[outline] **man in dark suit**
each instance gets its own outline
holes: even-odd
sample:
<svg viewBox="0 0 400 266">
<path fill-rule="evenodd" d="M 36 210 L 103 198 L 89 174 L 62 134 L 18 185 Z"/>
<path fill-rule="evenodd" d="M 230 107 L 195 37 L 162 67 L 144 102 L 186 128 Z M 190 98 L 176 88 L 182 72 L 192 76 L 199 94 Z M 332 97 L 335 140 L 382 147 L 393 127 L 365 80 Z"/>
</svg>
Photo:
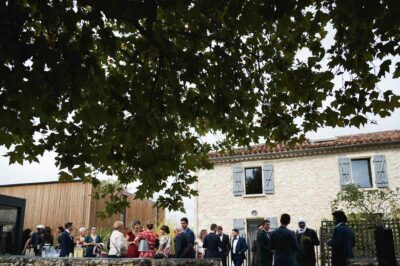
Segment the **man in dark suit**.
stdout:
<svg viewBox="0 0 400 266">
<path fill-rule="evenodd" d="M 257 265 L 260 266 L 272 266 L 273 254 L 271 251 L 270 246 L 270 221 L 266 219 L 263 223 L 263 228 L 257 232 L 257 249 L 258 247 L 257 254 Z"/>
<path fill-rule="evenodd" d="M 187 250 L 189 251 L 190 249 L 190 258 L 195 258 L 195 252 L 194 247 L 195 237 L 194 233 L 188 226 L 189 222 L 187 218 L 186 217 L 182 217 L 180 221 L 181 221 L 181 225 L 183 230 L 183 234 L 185 237 L 187 241 L 188 246 Z"/>
<path fill-rule="evenodd" d="M 297 260 L 298 266 L 316 266 L 315 246 L 321 245 L 316 232 L 316 231 L 307 227 L 305 221 L 302 217 L 298 222 L 299 229 L 296 232 L 296 237 L 299 247 L 299 251 L 297 256 Z"/>
<path fill-rule="evenodd" d="M 223 266 L 226 266 L 227 264 L 227 258 L 230 251 L 230 245 L 229 236 L 223 233 L 223 229 L 222 226 L 218 226 L 217 229 L 217 234 L 220 240 L 220 247 L 219 249 L 221 261 Z"/>
<path fill-rule="evenodd" d="M 40 246 L 43 245 L 42 240 L 43 231 L 45 227 L 43 226 L 45 225 L 37 225 L 36 227 L 37 231 L 33 233 L 31 239 L 30 244 L 34 246 L 34 251 L 36 256 L 40 255 Z"/>
<path fill-rule="evenodd" d="M 175 258 L 186 258 L 190 257 L 191 254 L 188 254 L 188 245 L 187 240 L 184 234 L 183 233 L 183 229 L 179 227 L 174 230 L 175 237 L 174 240 L 174 242 Z"/>
<path fill-rule="evenodd" d="M 73 230 L 73 223 L 71 222 L 67 222 L 65 225 L 65 230 L 60 236 L 60 242 L 61 240 L 60 246 L 61 250 L 60 251 L 60 257 L 65 257 L 69 256 L 70 253 L 73 253 L 74 249 L 74 242 L 73 238 L 71 234 Z"/>
<path fill-rule="evenodd" d="M 347 217 L 343 211 L 336 211 L 332 213 L 334 222 L 336 226 L 335 226 L 332 239 L 328 243 L 332 248 L 332 254 L 331 258 L 332 266 L 347 266 L 347 259 L 353 258 L 353 249 L 355 245 L 355 236 L 353 231 L 346 225 Z"/>
<path fill-rule="evenodd" d="M 281 225 L 279 228 L 272 232 L 271 237 L 271 250 L 275 250 L 274 257 L 274 266 L 296 266 L 297 264 L 296 257 L 296 253 L 299 248 L 296 240 L 295 233 L 287 228 L 287 227 L 290 222 L 290 215 L 286 214 L 282 214 L 280 219 Z"/>
<path fill-rule="evenodd" d="M 247 251 L 248 247 L 248 246 L 245 239 L 239 236 L 239 232 L 236 228 L 232 230 L 232 237 L 233 237 L 231 249 L 231 257 L 233 262 L 233 266 L 242 266 L 244 259 L 246 259 L 245 252 Z"/>
<path fill-rule="evenodd" d="M 219 249 L 221 247 L 220 242 L 219 236 L 216 233 L 217 225 L 213 223 L 210 227 L 210 233 L 206 236 L 205 237 L 203 243 L 203 247 L 205 250 L 205 258 L 211 258 L 215 259 L 216 258 L 220 258 L 220 254 Z"/>
</svg>

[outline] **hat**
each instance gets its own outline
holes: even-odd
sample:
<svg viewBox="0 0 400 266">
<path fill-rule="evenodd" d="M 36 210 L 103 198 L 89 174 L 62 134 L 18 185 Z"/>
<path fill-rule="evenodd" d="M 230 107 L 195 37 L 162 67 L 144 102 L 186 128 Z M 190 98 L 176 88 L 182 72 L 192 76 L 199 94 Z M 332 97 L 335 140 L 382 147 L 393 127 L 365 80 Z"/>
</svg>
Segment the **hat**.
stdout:
<svg viewBox="0 0 400 266">
<path fill-rule="evenodd" d="M 305 219 L 303 218 L 299 218 L 298 220 L 298 224 L 301 223 L 306 223 Z"/>
<path fill-rule="evenodd" d="M 36 228 L 39 229 L 44 229 L 45 227 L 46 226 L 39 224 L 41 225 L 37 225 Z"/>
</svg>

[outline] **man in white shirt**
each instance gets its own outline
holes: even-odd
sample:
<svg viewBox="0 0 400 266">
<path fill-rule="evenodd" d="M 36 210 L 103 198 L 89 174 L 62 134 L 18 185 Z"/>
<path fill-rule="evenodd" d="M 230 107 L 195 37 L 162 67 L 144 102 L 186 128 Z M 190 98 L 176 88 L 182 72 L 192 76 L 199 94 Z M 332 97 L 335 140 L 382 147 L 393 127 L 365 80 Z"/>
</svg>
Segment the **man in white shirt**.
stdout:
<svg viewBox="0 0 400 266">
<path fill-rule="evenodd" d="M 244 259 L 246 258 L 245 254 L 246 250 L 247 252 L 248 246 L 245 239 L 239 236 L 239 232 L 236 228 L 232 230 L 232 236 L 233 238 L 232 243 L 231 256 L 233 263 L 234 266 L 242 266 Z"/>
</svg>

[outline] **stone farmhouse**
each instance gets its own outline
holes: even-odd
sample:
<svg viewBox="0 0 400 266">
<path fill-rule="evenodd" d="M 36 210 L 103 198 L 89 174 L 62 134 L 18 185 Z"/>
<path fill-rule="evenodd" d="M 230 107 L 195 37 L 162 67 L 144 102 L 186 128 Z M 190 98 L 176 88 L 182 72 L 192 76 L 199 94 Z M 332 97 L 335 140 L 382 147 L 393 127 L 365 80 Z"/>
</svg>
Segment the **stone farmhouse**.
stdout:
<svg viewBox="0 0 400 266">
<path fill-rule="evenodd" d="M 321 221 L 325 219 L 331 220 L 331 212 L 330 203 L 342 186 L 353 182 L 365 189 L 384 189 L 388 187 L 393 188 L 400 186 L 400 130 L 343 136 L 322 140 L 310 140 L 302 144 L 291 147 L 280 145 L 271 148 L 264 145 L 255 146 L 249 149 L 237 149 L 233 155 L 220 153 L 210 153 L 210 158 L 214 165 L 214 169 L 198 172 L 199 179 L 197 186 L 199 194 L 196 200 L 196 230 L 209 229 L 210 223 L 216 223 L 223 226 L 225 232 L 230 233 L 231 228 L 237 228 L 244 234 L 250 235 L 255 232 L 258 223 L 266 217 L 270 218 L 272 227 L 277 227 L 281 213 L 289 213 L 292 217 L 291 229 L 295 229 L 297 225 L 297 218 L 302 217 L 306 219 L 308 227 L 319 230 Z"/>
</svg>

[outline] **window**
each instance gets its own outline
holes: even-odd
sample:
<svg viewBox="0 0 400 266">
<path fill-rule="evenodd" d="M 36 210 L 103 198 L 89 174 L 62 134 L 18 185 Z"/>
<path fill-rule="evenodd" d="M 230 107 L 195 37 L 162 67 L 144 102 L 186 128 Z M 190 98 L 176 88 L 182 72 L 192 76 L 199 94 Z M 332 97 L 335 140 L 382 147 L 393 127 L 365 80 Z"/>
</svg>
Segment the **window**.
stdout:
<svg viewBox="0 0 400 266">
<path fill-rule="evenodd" d="M 352 159 L 351 162 L 352 177 L 352 181 L 357 185 L 362 188 L 372 188 L 372 177 L 371 172 L 370 159 Z"/>
<path fill-rule="evenodd" d="M 250 168 L 245 168 L 245 193 L 248 195 L 257 194 L 261 194 L 263 193 L 262 186 L 262 171 L 261 167 L 254 167 Z"/>
</svg>

